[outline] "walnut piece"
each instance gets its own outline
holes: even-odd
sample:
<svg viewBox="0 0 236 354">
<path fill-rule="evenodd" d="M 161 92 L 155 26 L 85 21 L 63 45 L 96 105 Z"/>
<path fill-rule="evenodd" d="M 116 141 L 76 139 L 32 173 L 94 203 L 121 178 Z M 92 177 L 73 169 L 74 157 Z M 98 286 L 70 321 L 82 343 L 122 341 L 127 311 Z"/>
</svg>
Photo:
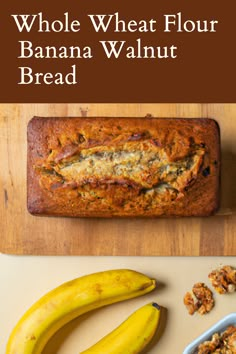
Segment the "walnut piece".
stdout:
<svg viewBox="0 0 236 354">
<path fill-rule="evenodd" d="M 236 352 L 236 327 L 234 326 L 229 326 L 223 333 L 219 334 L 217 333 L 213 334 L 213 335 L 210 341 L 206 341 L 198 346 L 197 353 L 198 354 L 211 354 L 209 353 L 217 354 L 215 353 L 224 354 L 235 354 Z"/>
<path fill-rule="evenodd" d="M 198 354 L 203 354 L 214 353 L 216 351 L 220 344 L 220 335 L 217 333 L 213 335 L 211 340 L 210 341 L 206 341 L 203 343 L 199 345 L 198 350 Z"/>
<path fill-rule="evenodd" d="M 221 268 L 222 269 L 212 271 L 208 276 L 215 290 L 220 294 L 231 293 L 236 291 L 236 269 L 235 269 L 230 266 L 225 266 Z"/>
<path fill-rule="evenodd" d="M 197 312 L 202 315 L 207 313 L 211 311 L 214 306 L 214 300 L 213 295 L 210 289 L 203 283 L 196 283 L 193 287 L 191 292 L 187 292 L 184 297 L 184 303 L 190 315 L 192 315 L 196 312 Z"/>
</svg>

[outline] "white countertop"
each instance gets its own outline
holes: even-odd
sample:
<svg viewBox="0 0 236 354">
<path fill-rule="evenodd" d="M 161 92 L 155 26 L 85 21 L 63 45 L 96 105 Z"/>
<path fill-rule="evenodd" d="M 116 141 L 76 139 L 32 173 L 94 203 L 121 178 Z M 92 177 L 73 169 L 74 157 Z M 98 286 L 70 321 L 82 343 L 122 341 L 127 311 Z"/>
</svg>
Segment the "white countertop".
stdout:
<svg viewBox="0 0 236 354">
<path fill-rule="evenodd" d="M 183 296 L 197 282 L 204 282 L 210 286 L 207 275 L 213 269 L 226 264 L 236 266 L 236 257 L 136 257 L 104 257 L 60 256 L 50 257 L 28 256 L 16 256 L 0 255 L 0 282 L 1 286 L 0 297 L 1 328 L 0 335 L 0 354 L 4 354 L 7 339 L 14 325 L 27 309 L 39 298 L 50 290 L 64 282 L 80 276 L 102 270 L 117 268 L 130 268 L 144 273 L 157 279 L 161 284 L 157 290 L 145 296 L 109 306 L 82 317 L 73 321 L 58 332 L 48 344 L 42 354 L 73 354 L 78 353 L 91 345 L 122 322 L 136 309 L 146 303 L 154 301 L 165 307 L 166 316 L 163 333 L 158 343 L 148 353 L 171 354 L 181 354 L 188 343 L 225 315 L 236 310 L 235 304 L 236 294 L 226 295 L 215 294 L 216 305 L 210 314 L 203 316 L 198 315 L 190 316 L 183 304 Z"/>
</svg>

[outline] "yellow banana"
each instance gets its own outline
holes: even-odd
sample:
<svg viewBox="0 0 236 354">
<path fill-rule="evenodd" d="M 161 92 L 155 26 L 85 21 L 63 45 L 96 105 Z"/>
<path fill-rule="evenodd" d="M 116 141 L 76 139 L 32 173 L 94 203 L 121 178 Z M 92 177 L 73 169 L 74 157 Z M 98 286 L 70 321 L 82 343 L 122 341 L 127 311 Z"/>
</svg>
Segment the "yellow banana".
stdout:
<svg viewBox="0 0 236 354">
<path fill-rule="evenodd" d="M 103 338 L 98 342 L 94 345 L 88 349 L 79 354 L 137 354 L 141 352 L 150 342 L 156 332 L 158 326 L 160 315 L 160 307 L 155 303 L 151 303 L 142 307 L 132 314 L 129 318 L 113 331 Z"/>
<path fill-rule="evenodd" d="M 70 321 L 80 315 L 94 309 L 110 304 L 139 296 L 147 293 L 153 290 L 156 286 L 156 282 L 143 274 L 131 270 L 123 269 L 118 270 L 112 270 L 90 274 L 65 283 L 46 294 L 33 305 L 23 316 L 16 325 L 11 334 L 7 344 L 6 354 L 40 354 L 48 341 L 57 330 Z"/>
</svg>

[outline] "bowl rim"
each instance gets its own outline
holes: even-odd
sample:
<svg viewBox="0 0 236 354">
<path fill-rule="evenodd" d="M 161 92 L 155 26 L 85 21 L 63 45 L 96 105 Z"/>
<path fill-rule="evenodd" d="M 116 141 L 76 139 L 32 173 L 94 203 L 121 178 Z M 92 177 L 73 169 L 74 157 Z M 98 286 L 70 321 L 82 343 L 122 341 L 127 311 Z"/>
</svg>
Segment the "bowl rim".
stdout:
<svg viewBox="0 0 236 354">
<path fill-rule="evenodd" d="M 200 335 L 194 340 L 189 344 L 187 346 L 184 350 L 183 354 L 194 354 L 194 352 L 197 348 L 199 344 L 205 341 L 210 339 L 210 338 L 214 333 L 223 331 L 230 325 L 236 325 L 236 312 L 234 312 L 227 315 L 214 324 L 208 329 Z"/>
</svg>

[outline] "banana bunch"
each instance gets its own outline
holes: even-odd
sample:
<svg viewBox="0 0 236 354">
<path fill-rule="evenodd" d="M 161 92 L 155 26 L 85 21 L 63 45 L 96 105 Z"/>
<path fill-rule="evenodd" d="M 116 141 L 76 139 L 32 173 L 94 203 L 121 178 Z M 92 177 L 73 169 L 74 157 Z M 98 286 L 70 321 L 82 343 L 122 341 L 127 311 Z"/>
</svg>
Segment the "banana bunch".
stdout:
<svg viewBox="0 0 236 354">
<path fill-rule="evenodd" d="M 90 274 L 65 283 L 56 288 L 45 295 L 34 304 L 29 309 L 18 322 L 13 330 L 7 343 L 6 354 L 41 354 L 43 349 L 48 341 L 60 328 L 73 319 L 87 312 L 107 305 L 143 295 L 152 291 L 156 286 L 156 281 L 141 273 L 126 269 L 120 269 L 118 270 L 112 270 Z M 94 353 L 98 354 L 139 353 L 142 349 L 152 337 L 156 329 L 159 318 L 159 307 L 155 304 L 149 304 L 140 309 L 132 315 L 119 327 L 95 345 L 82 354 Z M 119 335 L 120 339 L 116 336 Z"/>
</svg>

